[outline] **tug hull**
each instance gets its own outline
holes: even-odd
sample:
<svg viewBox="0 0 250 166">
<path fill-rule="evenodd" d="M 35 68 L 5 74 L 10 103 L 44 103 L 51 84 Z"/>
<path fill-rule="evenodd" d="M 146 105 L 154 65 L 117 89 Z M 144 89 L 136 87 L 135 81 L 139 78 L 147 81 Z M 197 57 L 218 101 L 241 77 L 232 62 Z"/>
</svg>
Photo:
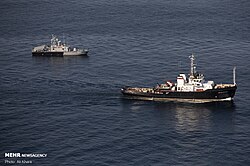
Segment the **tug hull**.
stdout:
<svg viewBox="0 0 250 166">
<path fill-rule="evenodd" d="M 188 92 L 170 91 L 172 90 L 158 92 L 151 88 L 133 88 L 127 87 L 120 89 L 123 94 L 123 95 L 133 99 L 147 100 L 166 101 L 170 101 L 197 102 L 206 102 L 225 101 L 232 100 L 235 94 L 235 92 L 237 88 L 236 84 L 235 86 L 227 87 L 223 88 L 211 89 L 205 91 L 199 92 Z"/>
</svg>

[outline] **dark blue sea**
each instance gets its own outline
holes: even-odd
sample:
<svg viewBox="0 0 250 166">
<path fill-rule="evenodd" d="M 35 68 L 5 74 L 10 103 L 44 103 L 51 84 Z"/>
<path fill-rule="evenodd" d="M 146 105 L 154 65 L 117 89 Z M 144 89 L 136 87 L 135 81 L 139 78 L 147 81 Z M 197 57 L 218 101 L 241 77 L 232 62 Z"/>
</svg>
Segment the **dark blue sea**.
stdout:
<svg viewBox="0 0 250 166">
<path fill-rule="evenodd" d="M 250 165 L 250 94 L 249 89 L 250 83 L 250 0 L 153 0 L 17 0 L 0 0 L 0 153 L 1 165 L 69 166 L 126 166 L 130 165 L 141 166 L 218 166 L 246 166 Z M 124 99 L 119 90 L 124 86 L 151 87 L 167 80 L 175 81 L 177 75 L 181 72 L 188 74 L 190 62 L 189 57 L 192 53 L 196 55 L 197 70 L 205 74 L 206 80 L 213 80 L 217 83 L 233 83 L 232 68 L 236 66 L 236 80 L 238 88 L 233 102 L 198 104 L 170 102 L 160 102 L 133 100 Z M 65 36 L 66 42 L 73 46 L 86 48 L 90 50 L 88 57 L 32 57 L 31 49 L 36 46 L 50 43 L 51 33 L 61 37 Z M 6 158 L 4 153 L 47 154 L 45 158 Z M 5 160 L 29 160 L 32 164 L 5 163 Z"/>
</svg>

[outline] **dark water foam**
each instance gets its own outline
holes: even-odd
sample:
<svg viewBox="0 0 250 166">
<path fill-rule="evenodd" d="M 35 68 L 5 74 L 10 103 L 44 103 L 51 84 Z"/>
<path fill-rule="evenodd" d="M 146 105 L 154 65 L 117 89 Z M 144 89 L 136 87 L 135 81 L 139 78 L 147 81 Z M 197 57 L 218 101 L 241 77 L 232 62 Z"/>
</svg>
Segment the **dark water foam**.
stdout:
<svg viewBox="0 0 250 166">
<path fill-rule="evenodd" d="M 48 157 L 44 159 L 34 159 L 34 165 L 249 165 L 250 144 L 249 140 L 250 122 L 248 84 L 249 80 L 250 24 L 249 2 L 243 0 L 237 1 L 225 0 L 217 2 L 211 0 L 165 1 L 161 0 L 153 1 L 81 1 L 37 1 L 33 0 L 7 1 L 0 1 L 0 50 L 0 86 L 1 90 L 0 99 L 0 124 L 1 156 L 6 152 L 37 153 L 47 153 Z M 237 80 L 238 88 L 234 103 L 223 103 L 198 105 L 188 104 L 124 100 L 118 90 L 124 85 L 139 86 L 153 86 L 158 82 L 175 78 L 179 72 L 188 72 L 189 63 L 188 56 L 192 53 L 197 55 L 198 70 L 205 73 L 206 78 L 218 82 L 232 82 L 232 67 L 237 65 Z M 47 58 L 31 57 L 31 48 L 35 46 L 49 41 L 50 34 L 65 35 L 67 42 L 75 46 L 90 48 L 90 56 L 86 58 L 81 57 Z"/>
</svg>

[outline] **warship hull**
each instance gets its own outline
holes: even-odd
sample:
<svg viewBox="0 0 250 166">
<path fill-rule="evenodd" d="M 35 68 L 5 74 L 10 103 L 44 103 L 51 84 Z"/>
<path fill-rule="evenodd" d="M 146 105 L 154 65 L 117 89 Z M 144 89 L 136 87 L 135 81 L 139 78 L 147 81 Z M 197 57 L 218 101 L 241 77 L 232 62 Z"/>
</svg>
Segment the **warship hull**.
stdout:
<svg viewBox="0 0 250 166">
<path fill-rule="evenodd" d="M 56 57 L 71 56 L 87 56 L 87 52 L 80 52 L 82 53 L 78 52 L 32 52 L 32 56 L 41 56 L 52 57 Z"/>
<path fill-rule="evenodd" d="M 63 52 L 32 52 L 32 56 L 39 56 L 54 57 L 63 57 Z"/>
<path fill-rule="evenodd" d="M 146 100 L 165 101 L 173 101 L 194 102 L 208 102 L 223 101 L 227 101 L 232 100 L 235 94 L 237 87 L 235 86 L 231 87 L 214 89 L 210 89 L 205 91 L 199 92 L 186 92 L 170 91 L 156 92 L 151 88 L 131 88 L 127 87 L 120 89 L 124 96 L 125 96 L 132 99 Z"/>
</svg>

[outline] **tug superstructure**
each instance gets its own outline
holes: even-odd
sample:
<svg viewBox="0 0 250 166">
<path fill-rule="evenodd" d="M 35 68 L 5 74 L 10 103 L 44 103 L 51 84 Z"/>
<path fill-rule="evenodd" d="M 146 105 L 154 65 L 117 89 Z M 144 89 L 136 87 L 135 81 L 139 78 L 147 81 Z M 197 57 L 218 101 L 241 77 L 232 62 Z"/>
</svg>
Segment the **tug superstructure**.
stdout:
<svg viewBox="0 0 250 166">
<path fill-rule="evenodd" d="M 152 88 L 147 88 L 125 87 L 120 90 L 126 96 L 128 96 L 134 99 L 155 100 L 166 101 L 171 100 L 169 101 L 203 102 L 226 101 L 232 100 L 235 94 L 237 87 L 235 79 L 235 72 L 236 68 L 234 66 L 233 73 L 233 78 L 234 84 L 215 84 L 214 81 L 205 81 L 204 75 L 196 71 L 196 66 L 194 62 L 195 61 L 195 57 L 193 54 L 189 57 L 191 61 L 190 73 L 188 78 L 182 73 L 178 75 L 176 83 L 170 82 L 172 81 L 167 81 Z"/>
<path fill-rule="evenodd" d="M 35 47 L 32 50 L 32 55 L 35 56 L 79 56 L 86 55 L 88 54 L 88 50 L 86 49 L 73 48 L 68 45 L 64 42 L 64 43 L 59 40 L 56 36 L 52 35 L 51 42 L 51 44 L 49 45 L 43 45 Z"/>
</svg>

